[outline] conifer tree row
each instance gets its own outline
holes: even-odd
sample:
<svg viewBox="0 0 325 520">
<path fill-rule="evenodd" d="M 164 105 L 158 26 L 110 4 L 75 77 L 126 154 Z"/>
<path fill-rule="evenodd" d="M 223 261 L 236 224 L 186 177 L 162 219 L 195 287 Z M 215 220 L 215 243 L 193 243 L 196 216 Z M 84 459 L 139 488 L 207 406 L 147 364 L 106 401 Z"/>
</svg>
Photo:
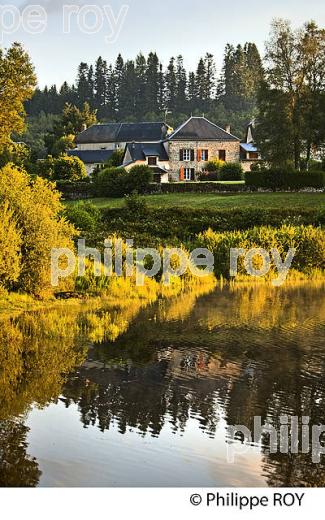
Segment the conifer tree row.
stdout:
<svg viewBox="0 0 325 520">
<path fill-rule="evenodd" d="M 136 121 L 147 119 L 164 119 L 167 113 L 172 121 L 182 119 L 184 115 L 210 113 L 215 107 L 215 103 L 221 103 L 228 110 L 252 111 L 255 105 L 258 84 L 262 76 L 262 62 L 255 43 L 246 43 L 243 47 L 239 45 L 235 48 L 227 44 L 222 71 L 217 75 L 214 55 L 208 53 L 200 59 L 194 72 L 185 70 L 183 55 L 172 57 L 164 68 L 156 52 L 150 52 L 146 57 L 140 52 L 134 60 L 124 60 L 120 53 L 114 63 L 110 63 L 102 57 L 98 58 L 95 64 L 80 63 L 75 84 L 70 86 L 66 81 L 58 90 L 56 85 L 36 90 L 34 97 L 27 105 L 28 114 L 32 116 L 44 113 L 60 114 L 66 102 L 82 108 L 85 102 L 89 103 L 90 107 L 97 110 L 98 119 L 102 121 L 119 121 L 123 120 Z"/>
</svg>

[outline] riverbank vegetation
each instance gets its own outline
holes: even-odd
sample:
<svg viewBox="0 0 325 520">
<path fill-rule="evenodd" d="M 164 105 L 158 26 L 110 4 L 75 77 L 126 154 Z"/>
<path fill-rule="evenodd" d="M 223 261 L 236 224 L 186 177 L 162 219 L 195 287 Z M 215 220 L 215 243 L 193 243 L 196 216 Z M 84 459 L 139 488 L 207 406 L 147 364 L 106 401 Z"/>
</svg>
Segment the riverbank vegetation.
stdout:
<svg viewBox="0 0 325 520">
<path fill-rule="evenodd" d="M 9 164 L 1 170 L 0 187 L 2 230 L 0 234 L 0 281 L 5 301 L 10 302 L 9 292 L 29 294 L 40 299 L 52 298 L 58 293 L 86 296 L 109 296 L 113 298 L 121 297 L 151 301 L 160 296 L 171 296 L 196 285 L 215 284 L 214 276 L 207 279 L 191 275 L 189 271 L 180 277 L 172 280 L 171 287 L 165 287 L 161 273 L 153 279 L 146 279 L 143 287 L 137 287 L 135 275 L 131 277 L 103 276 L 96 277 L 93 272 L 93 264 L 89 261 L 85 276 L 79 278 L 76 273 L 63 280 L 57 288 L 51 285 L 51 265 L 50 258 L 52 248 L 66 247 L 74 251 L 76 238 L 85 238 L 88 246 L 95 246 L 102 250 L 105 238 L 133 238 L 135 246 L 152 247 L 180 246 L 187 254 L 198 245 L 209 248 L 215 255 L 215 276 L 227 279 L 229 268 L 229 247 L 263 247 L 267 249 L 277 246 L 283 255 L 291 246 L 297 249 L 293 267 L 295 274 L 299 273 L 306 277 L 322 276 L 325 256 L 324 243 L 324 232 L 321 228 L 325 219 L 325 211 L 308 208 L 294 210 L 276 207 L 263 209 L 252 208 L 209 210 L 180 208 L 176 207 L 154 208 L 147 205 L 147 199 L 133 195 L 125 199 L 123 209 L 100 209 L 87 202 L 64 207 L 54 185 L 39 177 L 30 177 L 26 172 Z M 24 306 L 24 302 L 18 303 L 16 298 L 14 305 Z"/>
<path fill-rule="evenodd" d="M 117 299 L 122 297 L 150 301 L 160 296 L 174 295 L 196 284 L 216 283 L 213 276 L 209 280 L 191 275 L 189 270 L 180 277 L 174 277 L 170 286 L 164 286 L 161 274 L 154 279 L 146 278 L 143 286 L 136 285 L 136 275 L 127 277 L 124 271 L 122 276 L 117 276 L 113 271 L 113 276 L 95 276 L 93 265 L 89 260 L 84 277 L 78 277 L 76 272 L 64 280 L 55 288 L 51 282 L 51 252 L 53 248 L 65 248 L 75 252 L 74 239 L 82 235 L 85 228 L 95 234 L 100 223 L 100 217 L 97 210 L 90 205 L 84 205 L 89 219 L 80 219 L 80 211 L 75 211 L 74 218 L 78 225 L 78 231 L 63 213 L 64 209 L 60 201 L 60 194 L 55 189 L 54 185 L 43 179 L 30 177 L 26 172 L 12 165 L 8 165 L 0 171 L 0 212 L 2 224 L 0 234 L 0 308 L 6 305 L 23 306 L 29 299 L 11 298 L 9 293 L 23 293 L 39 299 L 48 299 L 62 292 L 76 295 L 93 296 L 104 295 Z M 123 269 L 125 268 L 125 250 L 123 260 Z M 95 224 L 89 228 L 89 222 Z M 69 220 L 73 220 L 73 212 Z"/>
</svg>

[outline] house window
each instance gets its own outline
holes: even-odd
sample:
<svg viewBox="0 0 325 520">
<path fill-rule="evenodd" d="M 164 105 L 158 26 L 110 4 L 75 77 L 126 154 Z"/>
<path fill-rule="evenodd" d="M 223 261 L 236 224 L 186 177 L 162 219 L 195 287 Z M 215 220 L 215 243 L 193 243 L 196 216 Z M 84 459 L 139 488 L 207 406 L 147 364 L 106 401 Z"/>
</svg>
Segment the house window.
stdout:
<svg viewBox="0 0 325 520">
<path fill-rule="evenodd" d="M 148 157 L 148 165 L 151 166 L 156 166 L 157 164 L 157 157 L 153 156 L 149 156 L 151 157 Z"/>
<path fill-rule="evenodd" d="M 226 161 L 226 150 L 219 150 L 219 160 L 222 161 Z"/>
<path fill-rule="evenodd" d="M 194 176 L 194 169 L 189 168 L 185 168 L 184 171 L 184 180 L 187 181 L 191 181 Z"/>
<path fill-rule="evenodd" d="M 248 157 L 250 159 L 258 159 L 258 153 L 256 152 L 249 152 Z"/>
<path fill-rule="evenodd" d="M 203 149 L 201 150 L 200 151 L 200 160 L 203 161 L 208 161 L 208 151 L 207 149 Z"/>
<path fill-rule="evenodd" d="M 193 161 L 191 162 L 195 161 L 195 153 L 194 149 L 180 149 L 180 155 L 179 160 L 182 161 L 187 161 L 185 162 Z"/>
<path fill-rule="evenodd" d="M 191 149 L 184 149 L 183 152 L 183 161 L 190 161 L 191 159 Z"/>
</svg>

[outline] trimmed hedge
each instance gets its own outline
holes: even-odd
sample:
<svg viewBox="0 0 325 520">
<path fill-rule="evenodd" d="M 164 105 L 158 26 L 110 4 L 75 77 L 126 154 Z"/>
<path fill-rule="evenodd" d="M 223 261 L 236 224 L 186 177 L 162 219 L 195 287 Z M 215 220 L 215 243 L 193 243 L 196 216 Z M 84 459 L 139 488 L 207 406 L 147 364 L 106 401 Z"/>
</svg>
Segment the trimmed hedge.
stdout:
<svg viewBox="0 0 325 520">
<path fill-rule="evenodd" d="M 249 188 L 260 188 L 276 190 L 285 189 L 291 189 L 296 190 L 306 188 L 310 188 L 321 189 L 325 187 L 325 172 L 321 171 L 310 171 L 306 172 L 292 171 L 286 171 L 279 169 L 270 169 L 268 170 L 264 170 L 257 172 L 253 171 L 245 173 L 246 186 Z"/>
<path fill-rule="evenodd" d="M 56 185 L 57 189 L 61 192 L 64 198 L 68 200 L 76 200 L 83 199 L 92 198 L 94 194 L 92 185 L 88 179 L 84 181 L 56 181 Z"/>
<path fill-rule="evenodd" d="M 237 193 L 249 191 L 245 186 L 245 184 L 222 184 L 215 182 L 184 182 L 182 183 L 177 183 L 161 184 L 151 183 L 146 190 L 146 194 L 189 193 Z M 86 182 L 57 181 L 56 184 L 57 188 L 63 195 L 66 200 L 74 200 L 101 197 L 105 197 L 106 195 L 105 190 L 98 189 L 93 183 Z"/>
<path fill-rule="evenodd" d="M 156 184 L 155 185 L 151 184 L 149 188 L 149 193 L 154 194 L 183 193 L 204 193 L 241 192 L 247 191 L 244 183 L 232 184 L 223 184 L 216 182 L 202 182 L 184 182 Z"/>
</svg>

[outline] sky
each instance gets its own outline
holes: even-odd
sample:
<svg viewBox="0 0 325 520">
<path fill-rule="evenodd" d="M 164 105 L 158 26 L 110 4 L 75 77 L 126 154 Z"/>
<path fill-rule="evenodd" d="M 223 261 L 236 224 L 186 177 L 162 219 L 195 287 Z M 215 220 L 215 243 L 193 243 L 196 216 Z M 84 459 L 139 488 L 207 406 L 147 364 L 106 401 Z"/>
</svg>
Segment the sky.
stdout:
<svg viewBox="0 0 325 520">
<path fill-rule="evenodd" d="M 171 57 L 182 53 L 187 69 L 195 70 L 199 58 L 207 52 L 211 52 L 215 56 L 217 65 L 220 70 L 224 48 L 227 42 L 235 44 L 254 41 L 262 53 L 272 19 L 276 17 L 290 19 L 294 27 L 298 27 L 308 20 L 313 19 L 320 25 L 325 26 L 324 0 L 227 0 L 131 0 L 30 0 L 11 0 L 7 2 L 0 2 L 0 46 L 7 47 L 14 41 L 20 41 L 29 53 L 34 64 L 40 86 L 55 84 L 60 85 L 66 80 L 71 83 L 75 80 L 78 64 L 82 61 L 93 63 L 100 55 L 109 62 L 115 61 L 119 52 L 125 58 L 134 58 L 139 51 L 146 54 L 151 51 L 156 51 L 165 66 Z M 40 5 L 44 11 L 30 12 L 29 5 Z"/>
</svg>

